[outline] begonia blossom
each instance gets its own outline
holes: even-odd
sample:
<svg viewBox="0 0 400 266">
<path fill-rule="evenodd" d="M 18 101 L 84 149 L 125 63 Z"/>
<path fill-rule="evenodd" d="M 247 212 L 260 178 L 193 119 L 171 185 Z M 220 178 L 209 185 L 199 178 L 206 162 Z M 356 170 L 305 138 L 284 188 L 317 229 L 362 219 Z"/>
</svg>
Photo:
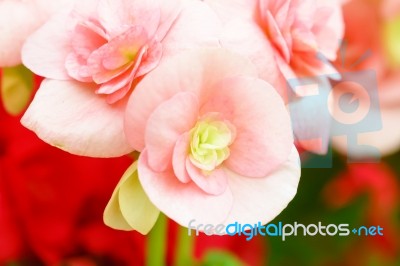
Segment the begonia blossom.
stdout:
<svg viewBox="0 0 400 266">
<path fill-rule="evenodd" d="M 144 233 L 148 232 L 156 220 L 159 210 L 181 225 L 187 227 L 192 218 L 201 223 L 210 223 L 214 224 L 234 222 L 255 223 L 260 222 L 264 224 L 271 220 L 283 210 L 295 195 L 300 175 L 299 155 L 294 145 L 289 115 L 281 98 L 271 85 L 257 77 L 257 70 L 247 59 L 222 49 L 209 49 L 184 53 L 166 62 L 144 78 L 132 94 L 128 103 L 125 120 L 127 138 L 133 148 L 141 153 L 137 162 L 130 168 L 131 173 L 125 176 L 116 190 L 105 212 L 105 222 L 115 228 L 127 230 L 134 229 Z M 144 191 L 146 196 L 139 197 L 140 193 L 126 195 L 130 192 Z M 150 203 L 155 204 L 150 208 L 142 208 Z"/>
<path fill-rule="evenodd" d="M 25 126 L 34 131 L 45 141 L 74 154 L 98 157 L 109 157 L 120 156 L 132 151 L 126 140 L 123 130 L 123 116 L 128 95 L 141 78 L 156 68 L 160 62 L 184 50 L 200 46 L 219 46 L 214 34 L 218 29 L 219 22 L 214 12 L 202 2 L 193 0 L 153 0 L 149 1 L 107 0 L 88 0 L 77 2 L 72 9 L 56 15 L 29 37 L 24 46 L 22 54 L 24 64 L 35 73 L 46 78 L 21 121 Z"/>
</svg>

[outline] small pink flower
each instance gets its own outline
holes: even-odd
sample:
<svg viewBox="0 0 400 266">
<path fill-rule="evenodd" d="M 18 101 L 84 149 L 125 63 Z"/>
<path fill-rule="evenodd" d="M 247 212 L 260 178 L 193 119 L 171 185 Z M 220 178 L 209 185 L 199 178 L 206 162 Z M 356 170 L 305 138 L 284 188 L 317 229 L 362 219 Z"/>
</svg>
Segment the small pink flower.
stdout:
<svg viewBox="0 0 400 266">
<path fill-rule="evenodd" d="M 23 124 L 34 131 L 45 141 L 64 149 L 74 154 L 100 157 L 119 156 L 133 151 L 127 143 L 123 133 L 123 123 L 122 118 L 126 103 L 126 96 L 142 77 L 157 67 L 160 61 L 181 51 L 199 46 L 215 46 L 219 44 L 214 36 L 219 22 L 214 13 L 203 2 L 192 0 L 86 0 L 77 2 L 72 11 L 66 11 L 55 16 L 28 39 L 23 49 L 23 63 L 36 74 L 46 77 L 35 99 L 22 120 Z"/>
<path fill-rule="evenodd" d="M 0 0 L 0 34 L 1 38 L 0 47 L 0 67 L 9 67 L 17 65 L 21 63 L 21 51 L 23 44 L 27 37 L 43 24 L 54 13 L 67 6 L 70 0 L 32 0 L 28 1 L 14 0 Z"/>
<path fill-rule="evenodd" d="M 310 75 L 331 74 L 332 69 L 317 57 L 318 52 L 328 60 L 335 60 L 337 51 L 343 34 L 343 23 L 341 13 L 341 7 L 338 1 L 305 0 L 205 0 L 213 8 L 225 22 L 225 27 L 221 36 L 222 43 L 249 56 L 256 65 L 261 73 L 267 71 L 268 66 L 265 60 L 269 59 L 270 49 L 274 51 L 274 57 L 286 79 L 303 75 Z"/>
<path fill-rule="evenodd" d="M 244 58 L 221 49 L 203 50 L 183 54 L 161 65 L 142 80 L 130 97 L 125 117 L 127 138 L 133 148 L 141 152 L 138 163 L 138 177 L 143 188 L 152 203 L 160 210 L 183 226 L 187 226 L 191 218 L 203 223 L 217 223 L 237 221 L 249 223 L 258 222 L 266 223 L 271 220 L 283 210 L 295 195 L 300 175 L 300 169 L 298 153 L 294 147 L 289 115 L 282 100 L 273 87 L 257 77 L 257 72 L 253 65 Z M 132 202 L 123 208 L 135 208 L 136 204 Z M 122 210 L 123 213 L 134 213 L 128 210 Z"/>
<path fill-rule="evenodd" d="M 336 1 L 300 0 L 280 0 L 276 1 L 268 0 L 259 0 L 260 24 L 266 32 L 273 44 L 275 49 L 278 53 L 278 62 L 286 78 L 295 77 L 290 71 L 291 70 L 298 75 L 307 75 L 311 74 L 318 75 L 323 74 L 327 67 L 326 63 L 317 57 L 317 53 L 321 53 L 327 60 L 335 60 L 337 51 L 343 34 L 343 25 L 340 6 Z M 286 67 L 290 65 L 290 69 Z"/>
</svg>

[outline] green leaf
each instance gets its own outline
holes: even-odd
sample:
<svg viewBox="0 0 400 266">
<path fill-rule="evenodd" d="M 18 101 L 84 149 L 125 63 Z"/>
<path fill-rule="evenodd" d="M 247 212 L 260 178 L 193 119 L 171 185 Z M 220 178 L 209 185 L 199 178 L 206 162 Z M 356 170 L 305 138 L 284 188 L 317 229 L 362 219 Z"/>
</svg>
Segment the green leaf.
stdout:
<svg viewBox="0 0 400 266">
<path fill-rule="evenodd" d="M 223 251 L 211 250 L 213 251 L 208 251 L 205 255 L 202 262 L 199 264 L 202 266 L 243 266 L 246 264 L 242 262 L 239 259 L 229 252 Z"/>
<path fill-rule="evenodd" d="M 1 79 L 1 97 L 4 106 L 7 112 L 12 115 L 18 115 L 25 109 L 29 102 L 31 98 L 33 91 L 33 73 L 21 64 L 19 66 L 7 68 L 3 68 L 3 71 Z"/>
</svg>

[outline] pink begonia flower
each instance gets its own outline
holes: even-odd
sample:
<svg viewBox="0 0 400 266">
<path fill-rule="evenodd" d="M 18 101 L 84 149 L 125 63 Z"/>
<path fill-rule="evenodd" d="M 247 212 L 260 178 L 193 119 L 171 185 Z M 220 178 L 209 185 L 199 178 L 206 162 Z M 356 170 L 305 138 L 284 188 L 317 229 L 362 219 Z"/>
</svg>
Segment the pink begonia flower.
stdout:
<svg viewBox="0 0 400 266">
<path fill-rule="evenodd" d="M 71 0 L 32 0 L 28 1 L 14 0 L 0 0 L 0 34 L 1 38 L 0 45 L 0 67 L 8 67 L 15 66 L 21 63 L 21 50 L 24 42 L 28 36 L 38 28 L 54 13 L 66 7 L 70 4 Z"/>
<path fill-rule="evenodd" d="M 58 14 L 31 35 L 25 44 L 22 51 L 23 63 L 35 73 L 47 78 L 43 83 L 31 105 L 21 120 L 24 125 L 35 132 L 45 141 L 74 154 L 98 157 L 107 157 L 120 156 L 132 151 L 127 142 L 123 130 L 123 115 L 128 95 L 141 77 L 156 68 L 160 61 L 184 50 L 202 46 L 218 46 L 217 34 L 219 22 L 214 12 L 201 1 L 191 0 L 86 0 L 77 2 L 73 10 Z"/>
<path fill-rule="evenodd" d="M 343 25 L 340 2 L 335 0 L 205 0 L 217 13 L 225 24 L 220 37 L 222 46 L 231 49 L 249 57 L 257 67 L 261 77 L 273 84 L 280 94 L 285 100 L 295 104 L 294 122 L 293 127 L 297 144 L 307 150 L 322 154 L 327 151 L 329 140 L 330 117 L 326 115 L 327 103 L 318 99 L 312 101 L 305 97 L 297 97 L 294 101 L 291 95 L 305 95 L 295 87 L 291 93 L 289 86 L 279 78 L 273 70 L 278 66 L 285 79 L 289 81 L 301 77 L 309 77 L 328 86 L 321 91 L 321 95 L 330 89 L 327 80 L 327 76 L 337 73 L 328 60 L 336 60 L 336 53 L 343 35 Z M 272 83 L 270 79 L 275 77 L 278 82 Z"/>
<path fill-rule="evenodd" d="M 126 117 L 126 133 L 128 140 L 135 149 L 141 152 L 137 166 L 140 183 L 151 202 L 162 212 L 186 228 L 190 220 L 195 219 L 199 223 L 227 223 L 235 221 L 246 223 L 267 223 L 279 214 L 293 198 L 296 192 L 300 176 L 300 165 L 299 156 L 294 145 L 289 115 L 281 98 L 271 85 L 258 78 L 256 69 L 247 59 L 222 49 L 207 49 L 188 52 L 166 62 L 144 78 L 132 94 L 127 106 Z M 134 196 L 128 205 L 119 194 L 120 210 L 125 220 L 146 219 L 137 209 L 142 205 Z M 112 213 L 118 213 L 118 205 L 114 204 L 114 212 L 108 209 L 104 216 L 110 226 L 118 229 L 121 221 L 110 217 Z M 136 175 L 131 175 L 131 183 L 135 182 Z"/>
<path fill-rule="evenodd" d="M 338 1 L 329 0 L 229 0 L 205 0 L 214 9 L 225 23 L 221 38 L 223 45 L 248 55 L 256 65 L 261 73 L 268 73 L 267 69 L 268 65 L 263 59 L 268 59 L 270 50 L 274 50 L 275 58 L 286 79 L 302 76 L 331 74 L 332 69 L 323 61 L 317 58 L 318 53 L 322 54 L 327 60 L 335 60 L 337 51 L 342 37 L 344 28 L 341 11 L 341 7 Z"/>
<path fill-rule="evenodd" d="M 333 96 L 337 99 L 346 92 L 354 94 L 354 98 L 359 101 L 357 110 L 351 113 L 343 112 L 339 105 L 335 105 L 332 111 L 334 118 L 344 124 L 355 124 L 366 119 L 372 129 L 367 132 L 357 132 L 359 127 L 355 127 L 354 132 L 347 132 L 354 135 L 355 139 L 351 142 L 344 136 L 338 136 L 333 139 L 333 144 L 336 149 L 349 156 L 358 159 L 366 157 L 373 157 L 390 154 L 397 151 L 400 146 L 400 124 L 398 123 L 400 115 L 400 34 L 400 10 L 397 10 L 397 15 L 392 12 L 388 15 L 382 11 L 382 6 L 391 1 L 373 2 L 365 0 L 351 0 L 344 7 L 344 16 L 346 24 L 346 32 L 345 36 L 346 48 L 342 52 L 343 58 L 337 61 L 338 68 L 343 67 L 343 72 L 350 71 L 356 73 L 360 73 L 365 70 L 371 70 L 375 73 L 378 83 L 375 89 L 377 93 L 376 97 L 367 93 L 365 88 L 355 83 L 338 84 L 334 90 Z M 374 116 L 378 117 L 374 121 L 370 118 Z M 361 31 L 360 28 L 366 28 L 368 31 Z M 374 149 L 364 148 L 369 146 Z M 379 106 L 373 103 L 378 102 Z M 381 126 L 378 129 L 375 125 Z"/>
</svg>

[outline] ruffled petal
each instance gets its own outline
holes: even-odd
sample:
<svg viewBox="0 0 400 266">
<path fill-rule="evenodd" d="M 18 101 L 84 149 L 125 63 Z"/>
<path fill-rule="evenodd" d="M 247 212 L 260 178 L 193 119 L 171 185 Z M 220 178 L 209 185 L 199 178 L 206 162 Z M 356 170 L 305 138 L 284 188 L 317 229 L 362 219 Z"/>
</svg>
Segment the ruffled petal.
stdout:
<svg viewBox="0 0 400 266">
<path fill-rule="evenodd" d="M 169 217 L 181 225 L 187 227 L 190 221 L 194 219 L 201 223 L 207 223 L 218 224 L 226 218 L 232 207 L 233 201 L 231 190 L 226 190 L 223 194 L 216 196 L 211 196 L 205 193 L 192 182 L 187 184 L 183 184 L 174 176 L 173 172 L 168 171 L 160 173 L 152 171 L 147 162 L 147 152 L 146 150 L 140 155 L 138 167 L 140 181 L 146 193 L 154 205 Z"/>
<path fill-rule="evenodd" d="M 231 170 L 236 172 L 241 175 L 251 177 L 262 177 L 274 170 L 285 161 L 290 153 L 293 142 L 293 138 L 289 114 L 288 113 L 281 98 L 272 86 L 262 80 L 253 78 L 241 77 L 236 77 L 223 80 L 212 89 L 213 93 L 202 104 L 201 114 L 216 112 L 220 113 L 236 127 L 236 137 L 230 148 L 230 156 L 224 164 Z"/>
<path fill-rule="evenodd" d="M 69 81 L 47 80 L 43 81 L 33 101 L 24 115 L 21 121 L 23 125 L 32 130 L 43 140 L 52 145 L 74 154 L 79 155 L 95 157 L 118 157 L 133 151 L 126 140 L 123 129 L 123 119 L 126 102 L 120 102 L 114 105 L 108 105 L 103 97 L 99 97 L 94 94 L 95 88 L 93 84 L 85 84 Z"/>
<path fill-rule="evenodd" d="M 0 34 L 1 38 L 0 47 L 0 66 L 5 67 L 14 66 L 21 63 L 21 50 L 24 42 L 31 32 L 32 33 L 41 24 L 41 20 L 38 16 L 35 7 L 32 3 L 28 3 L 19 1 L 0 1 Z"/>
<path fill-rule="evenodd" d="M 211 47 L 209 48 L 215 47 L 216 48 L 220 47 L 218 36 L 221 25 L 220 21 L 212 9 L 202 2 L 200 1 L 185 1 L 182 9 L 178 17 L 162 41 L 163 47 L 163 53 L 164 57 L 174 55 L 178 53 L 189 49 Z"/>
<path fill-rule="evenodd" d="M 206 193 L 213 195 L 220 195 L 226 191 L 228 186 L 228 182 L 227 175 L 224 169 L 222 168 L 215 169 L 209 173 L 205 173 L 200 169 L 193 165 L 191 161 L 187 157 L 186 164 L 186 168 L 189 175 L 192 181 L 200 188 Z"/>
<path fill-rule="evenodd" d="M 189 132 L 186 133 L 180 136 L 176 143 L 174 148 L 172 162 L 173 166 L 173 170 L 177 178 L 183 183 L 187 183 L 191 181 L 191 179 L 186 169 L 186 159 L 188 158 L 189 150 L 189 139 L 190 135 Z"/>
<path fill-rule="evenodd" d="M 25 65 L 36 74 L 48 78 L 62 80 L 69 80 L 71 79 L 67 72 L 65 65 L 66 59 L 68 55 L 72 50 L 72 47 L 70 41 L 72 37 L 72 31 L 67 30 L 75 25 L 69 25 L 70 20 L 68 15 L 60 14 L 51 19 L 29 37 L 24 45 L 22 49 L 22 63 Z"/>
<path fill-rule="evenodd" d="M 229 187 L 233 195 L 235 204 L 224 223 L 227 224 L 233 222 L 255 224 L 259 223 L 266 224 L 272 220 L 286 208 L 288 204 L 294 197 L 296 193 L 300 177 L 300 173 L 301 169 L 299 156 L 296 148 L 292 145 L 292 150 L 286 162 L 273 172 L 263 178 L 248 178 L 238 175 L 233 172 L 228 172 Z"/>
<path fill-rule="evenodd" d="M 191 91 L 198 95 L 200 99 L 206 95 L 200 95 L 203 88 L 209 87 L 221 79 L 225 77 L 240 75 L 257 76 L 257 72 L 251 62 L 244 58 L 224 49 L 205 49 L 186 52 L 167 61 L 160 65 L 154 70 L 143 78 L 143 79 L 136 87 L 130 97 L 126 111 L 125 120 L 125 131 L 130 143 L 136 150 L 141 151 L 144 149 L 145 145 L 144 135 L 148 120 L 151 114 L 160 104 L 173 96 L 180 91 Z"/>
<path fill-rule="evenodd" d="M 197 96 L 190 92 L 180 92 L 169 100 L 161 104 L 151 115 L 147 124 L 145 135 L 146 148 L 148 152 L 148 162 L 150 167 L 154 170 L 159 172 L 163 171 L 172 166 L 172 160 L 174 147 L 180 136 L 191 129 L 196 124 L 199 109 Z"/>
</svg>

